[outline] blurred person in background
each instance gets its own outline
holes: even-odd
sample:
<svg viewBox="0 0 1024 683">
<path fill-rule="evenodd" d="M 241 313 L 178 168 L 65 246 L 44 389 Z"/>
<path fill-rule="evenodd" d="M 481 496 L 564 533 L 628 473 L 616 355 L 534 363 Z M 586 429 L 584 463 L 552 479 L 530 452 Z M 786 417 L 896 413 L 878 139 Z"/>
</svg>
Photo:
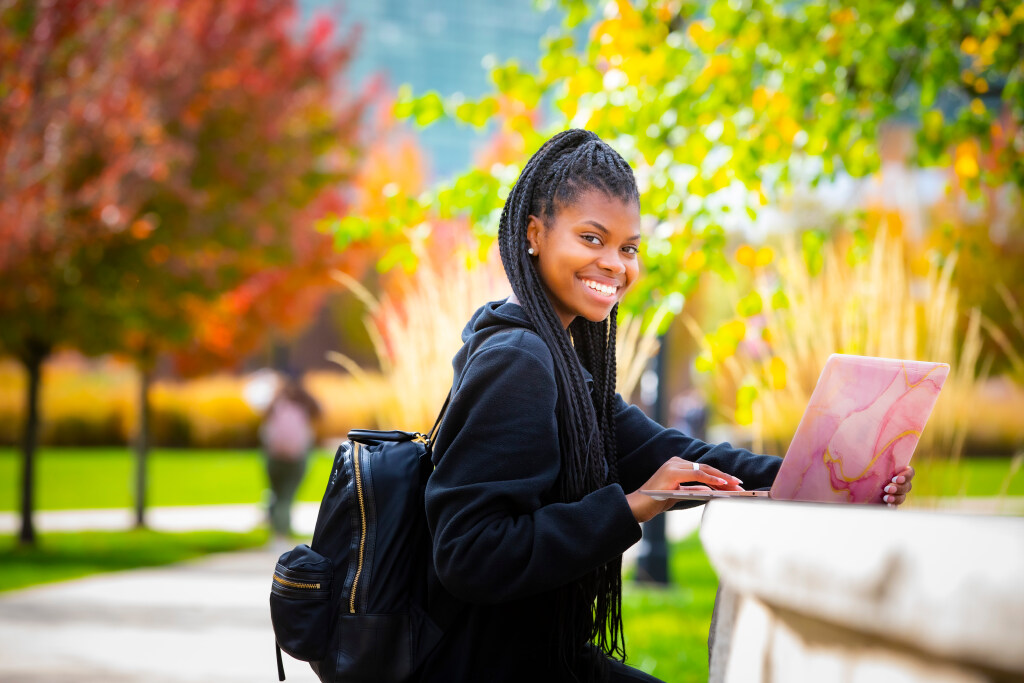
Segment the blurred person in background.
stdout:
<svg viewBox="0 0 1024 683">
<path fill-rule="evenodd" d="M 300 376 L 289 374 L 284 377 L 274 397 L 266 410 L 260 430 L 260 436 L 271 493 L 268 512 L 272 531 L 277 540 L 287 539 L 291 534 L 291 510 L 293 502 L 306 470 L 308 455 L 315 441 L 315 424 L 321 414 L 320 404 L 303 386 Z"/>
</svg>

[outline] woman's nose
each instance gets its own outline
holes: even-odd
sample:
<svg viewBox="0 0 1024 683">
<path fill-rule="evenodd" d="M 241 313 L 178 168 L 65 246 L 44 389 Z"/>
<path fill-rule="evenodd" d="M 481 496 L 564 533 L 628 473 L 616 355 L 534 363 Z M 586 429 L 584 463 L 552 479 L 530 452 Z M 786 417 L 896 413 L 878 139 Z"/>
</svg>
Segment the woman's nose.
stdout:
<svg viewBox="0 0 1024 683">
<path fill-rule="evenodd" d="M 605 253 L 598 259 L 598 266 L 609 273 L 618 274 L 626 272 L 626 266 L 622 258 L 617 249 L 614 254 Z"/>
</svg>

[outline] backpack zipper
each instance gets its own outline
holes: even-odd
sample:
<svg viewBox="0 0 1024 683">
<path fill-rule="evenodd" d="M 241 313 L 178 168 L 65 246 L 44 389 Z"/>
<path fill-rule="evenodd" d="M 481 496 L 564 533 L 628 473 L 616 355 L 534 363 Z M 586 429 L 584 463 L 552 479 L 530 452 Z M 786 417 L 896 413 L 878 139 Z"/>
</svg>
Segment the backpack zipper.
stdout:
<svg viewBox="0 0 1024 683">
<path fill-rule="evenodd" d="M 357 586 L 360 578 L 363 566 L 365 544 L 367 532 L 366 514 L 361 475 L 360 462 L 360 456 L 361 448 L 353 448 L 353 460 L 357 495 L 360 511 L 361 532 L 360 536 L 358 558 L 356 573 L 353 581 L 349 603 L 350 613 L 356 613 L 355 607 Z"/>
<path fill-rule="evenodd" d="M 321 589 L 321 583 L 300 583 L 281 578 L 275 574 L 273 577 L 274 581 L 283 585 L 294 588 L 317 590 Z"/>
</svg>

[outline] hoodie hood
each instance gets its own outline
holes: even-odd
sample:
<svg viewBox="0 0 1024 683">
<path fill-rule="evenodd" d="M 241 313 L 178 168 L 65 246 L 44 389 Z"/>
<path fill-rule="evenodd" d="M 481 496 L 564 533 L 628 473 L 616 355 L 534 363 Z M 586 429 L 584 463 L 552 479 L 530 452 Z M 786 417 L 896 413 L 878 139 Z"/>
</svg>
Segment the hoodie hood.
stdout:
<svg viewBox="0 0 1024 683">
<path fill-rule="evenodd" d="M 456 373 L 460 374 L 470 356 L 486 342 L 496 332 L 518 329 L 526 331 L 536 338 L 538 342 L 546 347 L 537 332 L 535 326 L 522 306 L 507 299 L 486 303 L 476 311 L 467 323 L 462 332 L 463 347 L 453 360 Z M 588 387 L 592 391 L 593 376 L 581 363 L 580 367 Z"/>
<path fill-rule="evenodd" d="M 476 311 L 467 323 L 462 332 L 462 341 L 468 344 L 474 335 L 483 334 L 488 336 L 498 328 L 517 327 L 523 328 L 536 333 L 536 329 L 522 307 L 505 299 L 487 303 Z"/>
</svg>

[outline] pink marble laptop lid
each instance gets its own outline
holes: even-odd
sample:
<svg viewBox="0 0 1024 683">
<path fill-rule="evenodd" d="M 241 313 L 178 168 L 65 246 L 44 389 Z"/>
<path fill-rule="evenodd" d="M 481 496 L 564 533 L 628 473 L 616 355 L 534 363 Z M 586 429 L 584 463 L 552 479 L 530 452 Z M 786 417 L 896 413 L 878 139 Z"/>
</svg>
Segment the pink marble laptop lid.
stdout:
<svg viewBox="0 0 1024 683">
<path fill-rule="evenodd" d="M 948 364 L 836 354 L 832 354 L 826 363 L 771 490 L 773 499 L 831 502 L 881 503 L 885 482 L 908 464 L 949 371 Z"/>
</svg>

